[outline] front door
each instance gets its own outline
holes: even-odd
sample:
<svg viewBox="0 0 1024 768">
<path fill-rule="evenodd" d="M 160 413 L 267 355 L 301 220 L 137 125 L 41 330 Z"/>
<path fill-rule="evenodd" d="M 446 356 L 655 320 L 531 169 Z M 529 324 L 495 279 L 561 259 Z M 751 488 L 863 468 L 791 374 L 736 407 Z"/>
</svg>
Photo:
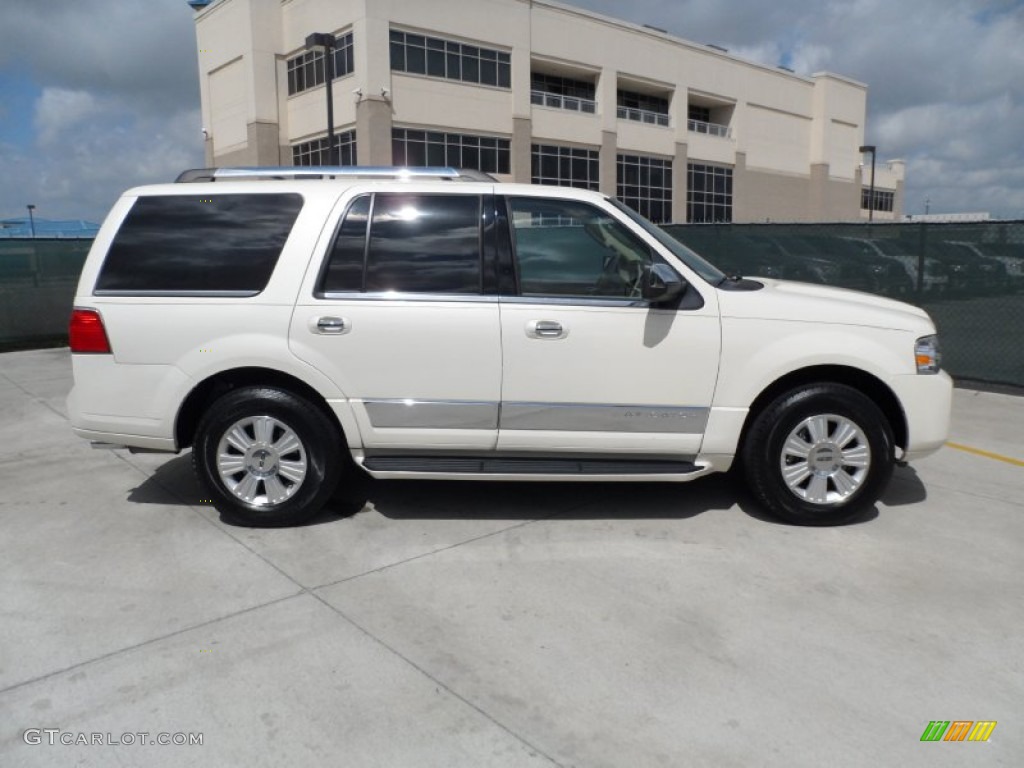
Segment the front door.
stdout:
<svg viewBox="0 0 1024 768">
<path fill-rule="evenodd" d="M 503 360 L 502 404 L 498 442 L 500 450 L 694 457 L 699 451 L 716 381 L 720 348 L 720 326 L 714 290 L 691 284 L 677 308 L 654 308 L 640 297 L 640 276 L 652 260 L 668 261 L 647 240 L 607 209 L 582 201 L 522 195 L 507 200 L 517 291 L 515 296 L 502 295 L 500 307 Z"/>
</svg>

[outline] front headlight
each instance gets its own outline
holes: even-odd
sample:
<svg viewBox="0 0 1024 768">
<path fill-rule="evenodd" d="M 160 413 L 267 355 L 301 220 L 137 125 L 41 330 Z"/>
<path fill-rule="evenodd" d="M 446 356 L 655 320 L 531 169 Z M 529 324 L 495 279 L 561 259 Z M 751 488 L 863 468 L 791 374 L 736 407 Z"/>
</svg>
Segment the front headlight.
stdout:
<svg viewBox="0 0 1024 768">
<path fill-rule="evenodd" d="M 939 372 L 941 365 L 941 354 L 938 335 L 929 335 L 917 339 L 915 346 L 915 360 L 918 374 L 935 374 Z"/>
</svg>

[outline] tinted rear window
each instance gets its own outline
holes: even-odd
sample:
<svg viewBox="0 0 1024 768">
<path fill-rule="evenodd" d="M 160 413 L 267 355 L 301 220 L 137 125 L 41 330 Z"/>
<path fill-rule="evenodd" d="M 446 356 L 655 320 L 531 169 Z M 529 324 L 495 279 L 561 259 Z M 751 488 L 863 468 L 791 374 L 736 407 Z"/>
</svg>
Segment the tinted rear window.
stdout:
<svg viewBox="0 0 1024 768">
<path fill-rule="evenodd" d="M 201 195 L 146 196 L 137 199 L 115 237 L 97 280 L 95 293 L 181 293 L 206 292 L 254 295 L 265 288 L 301 207 L 303 198 L 298 194 L 208 194 Z"/>
</svg>

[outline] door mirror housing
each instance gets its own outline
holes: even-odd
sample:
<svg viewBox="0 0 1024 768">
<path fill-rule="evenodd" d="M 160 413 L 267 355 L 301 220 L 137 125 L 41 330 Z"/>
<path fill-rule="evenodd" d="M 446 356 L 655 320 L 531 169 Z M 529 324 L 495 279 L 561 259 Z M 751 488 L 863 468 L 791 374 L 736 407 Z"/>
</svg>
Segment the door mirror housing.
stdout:
<svg viewBox="0 0 1024 768">
<path fill-rule="evenodd" d="M 653 304 L 667 303 L 681 296 L 688 286 L 687 282 L 665 263 L 655 263 L 644 268 L 641 293 L 643 298 Z"/>
</svg>

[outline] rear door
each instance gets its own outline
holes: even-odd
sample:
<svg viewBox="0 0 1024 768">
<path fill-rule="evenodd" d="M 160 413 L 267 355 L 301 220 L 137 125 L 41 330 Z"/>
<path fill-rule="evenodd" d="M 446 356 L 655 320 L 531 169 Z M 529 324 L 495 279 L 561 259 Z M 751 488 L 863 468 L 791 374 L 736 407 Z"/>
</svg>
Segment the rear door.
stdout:
<svg viewBox="0 0 1024 768">
<path fill-rule="evenodd" d="M 506 201 L 515 278 L 514 295 L 501 295 L 501 316 L 504 377 L 498 446 L 501 450 L 597 453 L 601 454 L 693 457 L 698 453 L 709 413 L 717 375 L 720 347 L 720 326 L 714 290 L 692 284 L 677 307 L 654 308 L 640 297 L 640 274 L 652 260 L 667 261 L 653 245 L 614 214 L 612 207 L 579 200 L 519 195 Z"/>
<path fill-rule="evenodd" d="M 489 450 L 495 447 L 501 380 L 500 327 L 494 285 L 484 270 L 485 201 L 494 206 L 480 185 L 447 185 L 441 194 L 437 185 L 418 192 L 369 192 L 348 196 L 321 270 L 308 278 L 297 304 L 290 332 L 292 352 L 328 375 L 348 397 L 367 449 Z"/>
</svg>

